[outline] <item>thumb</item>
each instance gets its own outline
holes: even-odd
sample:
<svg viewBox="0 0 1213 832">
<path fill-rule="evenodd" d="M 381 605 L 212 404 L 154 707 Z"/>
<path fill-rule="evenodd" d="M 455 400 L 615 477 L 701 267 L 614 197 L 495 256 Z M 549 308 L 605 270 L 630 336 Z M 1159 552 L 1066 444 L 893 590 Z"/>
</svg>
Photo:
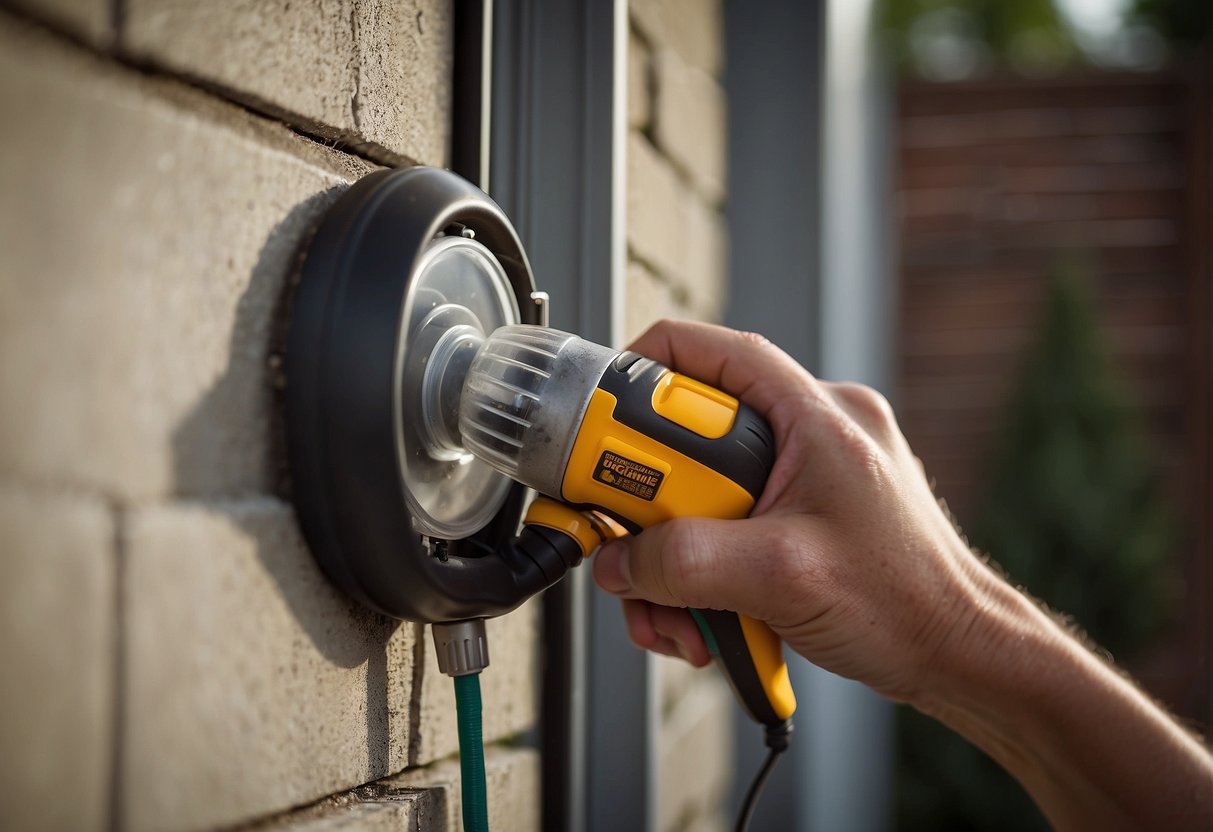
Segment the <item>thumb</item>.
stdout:
<svg viewBox="0 0 1213 832">
<path fill-rule="evenodd" d="M 635 537 L 617 540 L 601 548 L 594 562 L 594 578 L 604 590 L 626 598 L 638 598 L 666 606 L 725 609 L 746 613 L 757 618 L 767 618 L 772 595 L 782 576 L 790 572 L 778 558 L 793 556 L 786 535 L 770 517 L 741 520 L 721 520 L 701 518 L 680 518 L 651 527 Z"/>
</svg>

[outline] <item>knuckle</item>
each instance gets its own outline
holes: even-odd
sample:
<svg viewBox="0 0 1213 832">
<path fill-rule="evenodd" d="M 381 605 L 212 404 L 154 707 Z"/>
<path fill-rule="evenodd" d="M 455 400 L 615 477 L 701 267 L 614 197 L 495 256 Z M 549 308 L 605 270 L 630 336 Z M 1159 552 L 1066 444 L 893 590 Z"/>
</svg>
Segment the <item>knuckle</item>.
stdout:
<svg viewBox="0 0 1213 832">
<path fill-rule="evenodd" d="M 805 542 L 799 534 L 777 534 L 763 541 L 762 545 L 772 569 L 776 585 L 792 589 L 797 588 L 805 578 L 807 563 L 809 559 L 805 550 Z"/>
<path fill-rule="evenodd" d="M 669 318 L 663 317 L 652 323 L 647 329 L 645 334 L 663 332 L 677 325 L 675 320 Z"/>
<path fill-rule="evenodd" d="M 646 603 L 633 599 L 624 599 L 622 603 L 623 612 L 630 639 L 638 646 L 647 649 L 653 646 L 656 642 L 656 634 L 653 629 Z"/>
<path fill-rule="evenodd" d="M 667 596 L 685 605 L 694 607 L 703 605 L 703 577 L 707 571 L 708 543 L 697 523 L 684 519 L 675 519 L 668 522 L 667 534 L 662 553 L 660 581 Z"/>
<path fill-rule="evenodd" d="M 888 426 L 894 422 L 894 413 L 891 405 L 885 396 L 878 391 L 866 385 L 855 383 L 845 383 L 837 386 L 835 392 L 838 397 L 842 399 L 854 410 L 859 414 L 866 424 Z"/>
<path fill-rule="evenodd" d="M 883 479 L 886 464 L 885 455 L 876 438 L 845 415 L 839 414 L 837 418 L 829 421 L 828 439 L 849 469 L 867 472 Z"/>
<path fill-rule="evenodd" d="M 771 343 L 767 337 L 759 332 L 749 331 L 743 331 L 738 333 L 740 339 L 747 342 L 756 347 L 765 348 Z"/>
<path fill-rule="evenodd" d="M 645 649 L 651 649 L 656 643 L 656 639 L 655 635 L 651 629 L 646 629 L 634 622 L 628 622 L 629 639 L 638 647 Z"/>
</svg>

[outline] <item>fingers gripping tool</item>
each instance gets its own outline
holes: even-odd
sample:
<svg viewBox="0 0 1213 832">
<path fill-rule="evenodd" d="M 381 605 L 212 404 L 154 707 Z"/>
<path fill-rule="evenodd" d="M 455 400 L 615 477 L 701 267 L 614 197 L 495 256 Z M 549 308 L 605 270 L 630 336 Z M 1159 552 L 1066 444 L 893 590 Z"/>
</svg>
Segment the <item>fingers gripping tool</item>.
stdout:
<svg viewBox="0 0 1213 832">
<path fill-rule="evenodd" d="M 566 536 L 584 557 L 611 534 L 584 511 L 601 511 L 633 532 L 676 517 L 742 518 L 748 515 L 763 489 L 774 460 L 774 441 L 769 427 L 757 413 L 733 397 L 630 351 L 621 353 L 554 329 L 510 325 L 491 334 L 471 361 L 460 397 L 457 429 L 464 447 L 503 473 L 553 499 L 537 499 L 524 521 Z M 733 611 L 692 610 L 712 656 L 725 673 L 745 709 L 758 723 L 779 726 L 793 714 L 795 703 L 779 639 L 766 624 Z"/>
</svg>

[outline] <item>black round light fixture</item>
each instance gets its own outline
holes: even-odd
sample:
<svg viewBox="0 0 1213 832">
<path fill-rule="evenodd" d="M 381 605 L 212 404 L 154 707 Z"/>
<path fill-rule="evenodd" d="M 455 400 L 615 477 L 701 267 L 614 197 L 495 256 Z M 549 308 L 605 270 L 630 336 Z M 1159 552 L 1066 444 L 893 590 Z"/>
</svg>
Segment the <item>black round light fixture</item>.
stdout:
<svg viewBox="0 0 1213 832">
<path fill-rule="evenodd" d="M 308 247 L 294 298 L 285 362 L 287 443 L 295 507 L 307 541 L 328 576 L 356 600 L 393 617 L 435 622 L 501 615 L 535 592 L 514 564 L 499 554 L 502 543 L 516 535 L 526 491 L 461 448 L 451 402 L 457 401 L 460 370 L 490 331 L 510 323 L 541 323 L 532 272 L 515 230 L 500 208 L 481 191 L 449 171 L 420 167 L 372 173 L 350 187 L 328 210 Z"/>
</svg>

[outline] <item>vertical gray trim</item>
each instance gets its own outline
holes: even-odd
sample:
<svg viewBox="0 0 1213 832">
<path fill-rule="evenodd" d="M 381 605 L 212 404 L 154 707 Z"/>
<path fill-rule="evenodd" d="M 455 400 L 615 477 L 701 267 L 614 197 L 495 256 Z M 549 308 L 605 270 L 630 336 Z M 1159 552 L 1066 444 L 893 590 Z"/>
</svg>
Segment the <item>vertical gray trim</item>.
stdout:
<svg viewBox="0 0 1213 832">
<path fill-rule="evenodd" d="M 452 83 L 454 94 L 452 105 L 451 169 L 483 189 L 488 190 L 490 150 L 490 121 L 492 90 L 492 0 L 462 0 L 454 7 L 454 60 Z"/>
<path fill-rule="evenodd" d="M 481 27 L 479 34 L 482 59 L 480 66 L 480 87 L 482 91 L 479 110 L 480 130 L 480 143 L 478 156 L 480 171 L 480 187 L 487 192 L 491 181 L 492 136 L 493 62 L 493 39 L 494 35 L 493 0 L 482 0 L 483 4 Z"/>
<path fill-rule="evenodd" d="M 544 0 L 521 0 L 498 8 L 494 49 L 493 143 L 491 193 L 511 217 L 529 253 L 539 286 L 552 295 L 552 324 L 601 343 L 613 343 L 615 296 L 622 268 L 621 182 L 615 180 L 621 171 L 622 136 L 615 112 L 622 91 L 616 89 L 617 9 L 624 8 L 622 0 L 608 2 Z"/>
<path fill-rule="evenodd" d="M 873 22 L 875 0 L 832 0 L 828 5 L 822 153 L 822 201 L 829 209 L 823 213 L 821 258 L 822 372 L 831 379 L 859 381 L 884 390 L 889 386 L 894 283 L 889 276 L 888 252 L 890 239 L 888 90 L 874 43 Z"/>
<path fill-rule="evenodd" d="M 759 0 L 753 3 L 726 3 L 726 59 L 725 82 L 729 111 L 729 171 L 727 217 L 730 236 L 730 299 L 726 322 L 735 327 L 760 331 L 799 361 L 809 366 L 817 360 L 819 257 L 819 139 L 822 42 L 822 3 L 815 0 Z"/>
<path fill-rule="evenodd" d="M 731 236 L 732 295 L 728 323 L 762 332 L 816 373 L 886 386 L 893 291 L 888 279 L 890 252 L 887 203 L 887 114 L 882 110 L 884 91 L 868 37 L 872 0 L 763 0 L 757 4 L 726 4 L 727 89 L 730 109 L 729 225 Z M 776 770 L 758 807 L 754 828 L 873 830 L 888 826 L 892 708 L 865 688 L 821 671 L 800 658 L 788 656 L 798 700 L 797 729 L 788 757 Z M 764 751 L 751 723 L 738 720 L 739 789 L 744 790 Z"/>
<path fill-rule="evenodd" d="M 819 358 L 820 181 L 821 65 L 824 51 L 823 2 L 795 0 L 761 0 L 755 3 L 726 3 L 726 88 L 729 106 L 729 161 L 730 303 L 726 320 L 731 326 L 762 332 L 802 364 L 812 368 Z M 811 666 L 797 655 L 787 656 L 799 702 L 791 748 L 772 773 L 759 800 L 752 829 L 806 829 L 800 796 L 805 790 L 809 749 L 816 742 L 808 717 L 808 695 L 803 679 Z M 732 806 L 736 810 L 766 754 L 760 729 L 737 708 L 736 731 L 737 764 Z"/>
<path fill-rule="evenodd" d="M 529 255 L 539 288 L 551 294 L 551 325 L 602 343 L 616 344 L 621 329 L 622 277 L 624 267 L 623 178 L 626 0 L 517 0 L 494 9 L 491 194 L 512 218 Z M 588 569 L 582 568 L 545 596 L 543 738 L 544 829 L 650 829 L 652 815 L 651 774 L 652 738 L 647 660 L 629 645 L 619 622 L 618 602 L 590 594 Z"/>
<path fill-rule="evenodd" d="M 893 284 L 890 275 L 887 91 L 873 32 L 875 0 L 827 0 L 826 49 L 823 93 L 822 172 L 821 321 L 821 373 L 828 378 L 861 382 L 885 390 L 890 379 Z M 807 782 L 801 811 L 810 828 L 870 831 L 889 828 L 891 819 L 893 706 L 862 685 L 814 668 L 796 680 L 810 699 L 808 726 L 815 740 L 808 748 Z"/>
</svg>

